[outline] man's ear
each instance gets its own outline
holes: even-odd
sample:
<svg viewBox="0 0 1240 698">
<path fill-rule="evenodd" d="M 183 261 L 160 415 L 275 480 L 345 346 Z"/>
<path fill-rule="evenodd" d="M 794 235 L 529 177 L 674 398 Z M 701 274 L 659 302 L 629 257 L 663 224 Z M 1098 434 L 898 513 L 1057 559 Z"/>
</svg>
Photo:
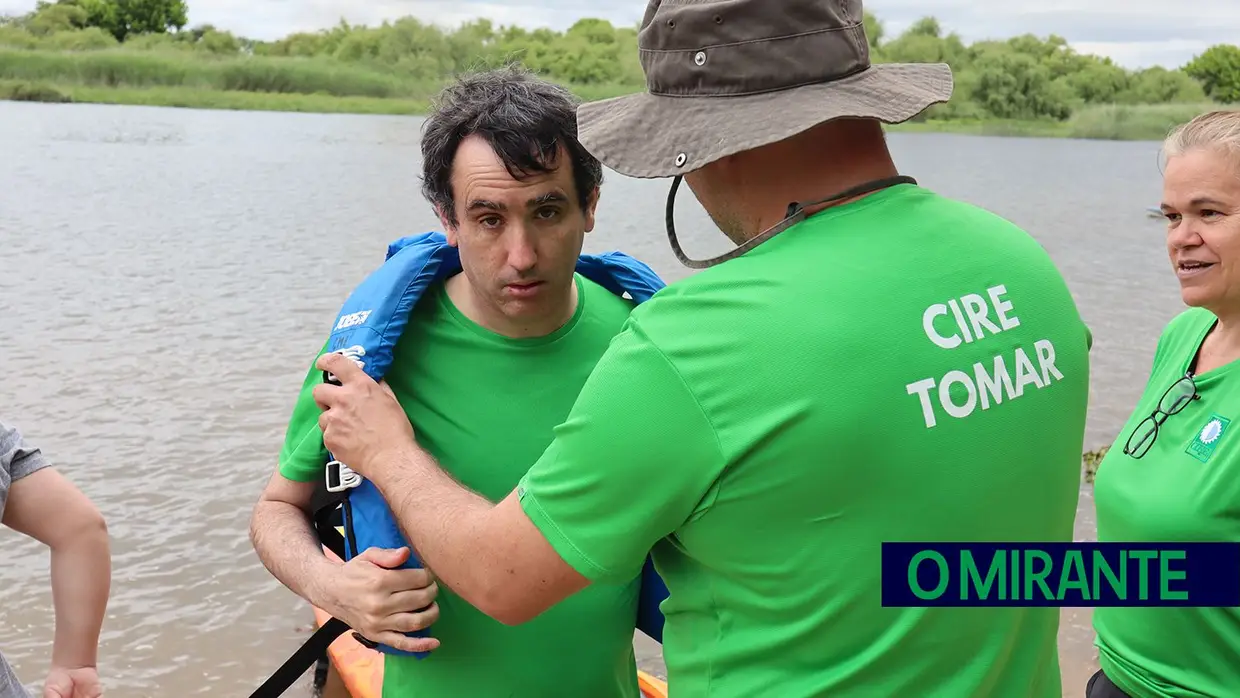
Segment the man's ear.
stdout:
<svg viewBox="0 0 1240 698">
<path fill-rule="evenodd" d="M 438 205 L 434 208 L 439 219 L 449 246 L 456 247 L 458 243 L 457 236 L 457 227 L 450 223 L 441 205 Z"/>
<path fill-rule="evenodd" d="M 585 218 L 585 225 L 584 229 L 586 233 L 592 232 L 595 225 L 595 215 L 601 192 L 599 187 L 595 186 L 591 192 L 587 200 L 587 204 L 584 212 Z"/>
</svg>

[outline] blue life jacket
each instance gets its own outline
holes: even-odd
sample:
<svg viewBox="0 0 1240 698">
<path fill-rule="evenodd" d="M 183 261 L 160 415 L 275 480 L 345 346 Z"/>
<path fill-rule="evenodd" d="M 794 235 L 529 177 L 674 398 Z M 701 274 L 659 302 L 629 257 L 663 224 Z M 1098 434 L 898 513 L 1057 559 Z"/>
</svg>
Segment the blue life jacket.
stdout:
<svg viewBox="0 0 1240 698">
<path fill-rule="evenodd" d="M 462 270 L 459 254 L 442 233 L 427 233 L 400 238 L 389 245 L 385 263 L 367 277 L 352 293 L 338 313 L 327 350 L 344 354 L 360 366 L 373 380 L 380 381 L 392 364 L 395 346 L 407 325 L 412 310 L 429 287 Z M 377 487 L 329 456 L 327 479 L 328 491 L 346 493 L 341 503 L 346 561 L 371 547 L 392 549 L 409 546 L 410 556 L 402 568 L 422 567 Z M 666 285 L 646 264 L 617 251 L 597 255 L 581 254 L 576 265 L 577 272 L 615 294 L 641 304 Z M 661 643 L 664 619 L 658 606 L 669 593 L 648 555 L 642 573 L 640 598 L 636 628 Z M 383 653 L 421 658 L 430 653 L 412 653 L 372 642 Z M 426 637 L 431 633 L 429 628 L 407 634 L 412 637 Z M 335 380 L 326 374 L 324 381 Z"/>
</svg>

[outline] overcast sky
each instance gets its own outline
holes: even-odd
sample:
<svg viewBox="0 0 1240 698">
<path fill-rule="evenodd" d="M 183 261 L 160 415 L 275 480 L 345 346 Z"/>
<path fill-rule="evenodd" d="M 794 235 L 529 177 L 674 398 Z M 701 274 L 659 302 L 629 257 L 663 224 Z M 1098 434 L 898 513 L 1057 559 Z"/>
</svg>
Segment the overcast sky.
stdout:
<svg viewBox="0 0 1240 698">
<path fill-rule="evenodd" d="M 1060 34 L 1080 51 L 1110 56 L 1122 65 L 1133 68 L 1157 65 L 1179 67 L 1213 43 L 1240 42 L 1240 0 L 1036 0 L 871 0 L 865 5 L 883 21 L 892 36 L 923 15 L 937 16 L 945 30 L 958 32 L 966 42 L 987 38 L 1005 38 L 1019 33 Z M 474 17 L 488 17 L 497 23 L 565 28 L 581 17 L 602 17 L 618 24 L 634 24 L 640 20 L 646 3 L 638 0 L 189 0 L 191 25 L 209 23 L 252 38 L 273 39 L 294 31 L 312 31 L 333 25 L 342 17 L 353 23 L 371 24 L 408 15 L 449 26 Z M 0 14 L 25 12 L 33 8 L 36 0 L 0 0 Z"/>
</svg>

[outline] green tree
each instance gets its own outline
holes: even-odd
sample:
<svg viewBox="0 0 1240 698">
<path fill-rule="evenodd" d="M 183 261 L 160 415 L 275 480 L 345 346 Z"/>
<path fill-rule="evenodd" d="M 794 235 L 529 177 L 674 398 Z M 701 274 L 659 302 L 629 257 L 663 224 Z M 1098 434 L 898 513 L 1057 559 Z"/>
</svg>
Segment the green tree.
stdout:
<svg viewBox="0 0 1240 698">
<path fill-rule="evenodd" d="M 62 3 L 79 5 L 87 12 L 89 25 L 99 27 L 111 33 L 118 41 L 123 41 L 129 36 L 135 34 L 163 33 L 173 29 L 180 31 L 188 22 L 188 7 L 185 0 L 61 0 Z"/>
<path fill-rule="evenodd" d="M 1112 103 L 1120 101 L 1120 96 L 1130 87 L 1131 78 L 1128 72 L 1112 63 L 1109 59 L 1098 59 L 1094 57 L 1080 57 L 1083 59 L 1075 70 L 1066 73 L 1067 84 L 1071 86 L 1078 97 L 1087 103 Z"/>
<path fill-rule="evenodd" d="M 882 23 L 874 14 L 867 10 L 863 11 L 863 20 L 864 28 L 869 46 L 873 49 L 878 48 L 884 36 L 885 29 Z"/>
<path fill-rule="evenodd" d="M 23 24 L 28 31 L 37 36 L 45 36 L 60 32 L 80 29 L 90 26 L 88 13 L 82 8 L 72 3 L 51 3 L 42 1 L 37 4 L 35 11 L 24 20 Z"/>
<path fill-rule="evenodd" d="M 1208 96 L 1220 102 L 1240 102 L 1240 47 L 1233 45 L 1216 45 L 1197 56 L 1184 68 L 1184 72 L 1201 83 Z"/>
<path fill-rule="evenodd" d="M 1117 101 L 1126 104 L 1139 104 L 1188 103 L 1204 101 L 1207 96 L 1201 84 L 1183 71 L 1167 69 L 1158 66 L 1132 73 L 1128 88 L 1118 96 Z"/>
<path fill-rule="evenodd" d="M 991 49 L 980 56 L 975 67 L 976 81 L 972 86 L 972 98 L 993 117 L 1012 119 L 1034 119 L 1039 118 L 1066 119 L 1071 115 L 1074 95 L 1070 85 L 1061 78 L 1055 78 L 1048 67 L 1029 54 L 1007 49 Z"/>
<path fill-rule="evenodd" d="M 941 26 L 937 19 L 928 15 L 918 20 L 906 30 L 905 36 L 927 36 L 937 38 L 941 36 L 942 32 Z"/>
<path fill-rule="evenodd" d="M 616 40 L 616 30 L 609 21 L 601 19 L 591 19 L 587 18 L 579 20 L 568 29 L 565 37 L 578 37 L 592 44 L 614 44 Z"/>
<path fill-rule="evenodd" d="M 645 80 L 637 47 L 638 26 L 617 27 L 602 19 L 582 18 L 565 31 L 502 26 L 481 18 L 449 30 L 411 16 L 368 27 L 341 22 L 320 31 L 294 33 L 275 41 L 253 41 L 205 24 L 186 30 L 186 0 L 39 0 L 33 11 L 18 17 L 0 17 L 0 46 L 61 51 L 91 51 L 115 48 L 122 39 L 124 51 L 181 51 L 191 60 L 197 55 L 305 57 L 308 61 L 228 61 L 230 85 L 255 85 L 287 91 L 316 88 L 331 94 L 423 96 L 438 83 L 463 71 L 519 62 L 550 79 L 580 87 L 583 99 L 641 88 Z M 953 68 L 955 89 L 950 103 L 929 108 L 918 119 L 1067 119 L 1083 105 L 1196 104 L 1207 100 L 1240 101 L 1240 46 L 1215 46 L 1178 71 L 1158 67 L 1135 71 L 1124 69 L 1107 58 L 1075 52 L 1061 36 L 1025 34 L 1005 39 L 966 43 L 931 16 L 921 18 L 896 37 L 889 34 L 877 16 L 867 10 L 862 17 L 873 62 L 946 62 Z"/>
</svg>

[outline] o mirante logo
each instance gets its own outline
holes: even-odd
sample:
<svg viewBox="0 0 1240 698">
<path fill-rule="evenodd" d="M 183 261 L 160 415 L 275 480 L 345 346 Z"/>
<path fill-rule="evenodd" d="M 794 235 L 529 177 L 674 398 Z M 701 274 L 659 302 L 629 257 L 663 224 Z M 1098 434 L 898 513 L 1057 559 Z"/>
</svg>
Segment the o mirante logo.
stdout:
<svg viewBox="0 0 1240 698">
<path fill-rule="evenodd" d="M 882 550 L 882 605 L 910 607 L 951 606 L 1240 606 L 1240 543 L 1081 543 L 990 543 L 960 544 L 884 543 Z"/>
</svg>

